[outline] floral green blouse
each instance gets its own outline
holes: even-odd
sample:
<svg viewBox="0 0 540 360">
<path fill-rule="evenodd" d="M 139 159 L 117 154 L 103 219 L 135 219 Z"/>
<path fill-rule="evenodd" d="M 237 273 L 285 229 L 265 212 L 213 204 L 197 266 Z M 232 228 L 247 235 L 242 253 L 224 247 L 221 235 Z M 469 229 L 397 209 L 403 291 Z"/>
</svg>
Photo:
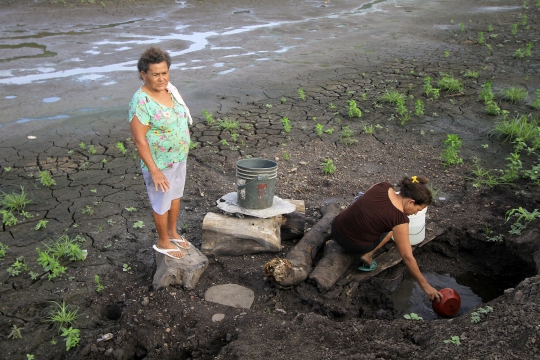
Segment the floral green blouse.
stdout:
<svg viewBox="0 0 540 360">
<path fill-rule="evenodd" d="M 188 120 L 184 106 L 180 104 L 171 96 L 174 103 L 174 107 L 170 108 L 160 104 L 154 100 L 140 88 L 135 94 L 130 102 L 128 114 L 130 123 L 135 115 L 143 125 L 149 126 L 146 136 L 154 162 L 160 170 L 166 169 L 172 167 L 174 163 L 185 161 L 188 155 L 190 142 L 190 136 L 188 126 Z M 147 167 L 141 159 L 141 166 L 144 170 L 149 171 Z"/>
</svg>

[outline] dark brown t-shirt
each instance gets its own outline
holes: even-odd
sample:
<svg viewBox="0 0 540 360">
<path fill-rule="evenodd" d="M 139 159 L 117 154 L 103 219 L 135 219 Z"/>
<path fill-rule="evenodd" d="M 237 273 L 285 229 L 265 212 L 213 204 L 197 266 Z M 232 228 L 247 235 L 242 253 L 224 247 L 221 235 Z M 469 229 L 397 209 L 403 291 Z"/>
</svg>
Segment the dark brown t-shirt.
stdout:
<svg viewBox="0 0 540 360">
<path fill-rule="evenodd" d="M 382 182 L 375 185 L 337 216 L 334 221 L 334 225 L 336 229 L 342 237 L 348 240 L 353 244 L 360 246 L 365 246 L 379 239 L 382 234 L 391 231 L 396 226 L 405 223 L 409 223 L 409 218 L 401 211 L 393 205 L 388 195 L 388 190 L 392 187 L 390 183 L 386 182 Z"/>
</svg>

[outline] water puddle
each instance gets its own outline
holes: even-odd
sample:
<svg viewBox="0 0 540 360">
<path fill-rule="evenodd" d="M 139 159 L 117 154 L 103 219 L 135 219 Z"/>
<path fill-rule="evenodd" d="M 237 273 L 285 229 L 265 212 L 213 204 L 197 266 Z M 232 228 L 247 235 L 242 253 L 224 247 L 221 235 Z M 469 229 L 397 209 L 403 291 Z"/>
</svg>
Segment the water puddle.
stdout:
<svg viewBox="0 0 540 360">
<path fill-rule="evenodd" d="M 4 99 L 14 99 L 18 97 L 14 95 L 9 95 L 4 97 L 6 98 Z"/>
<path fill-rule="evenodd" d="M 26 58 L 34 58 L 53 57 L 58 54 L 54 52 L 48 51 L 46 46 L 36 43 L 21 43 L 14 45 L 0 45 L 0 49 L 6 49 L 3 51 L 4 55 L 11 53 L 9 50 L 13 50 L 11 52 L 14 56 L 4 58 L 0 58 L 0 63 L 10 61 Z M 22 50 L 23 54 L 26 50 L 27 54 L 16 55 Z"/>
<path fill-rule="evenodd" d="M 66 119 L 70 117 L 69 115 L 64 114 L 60 114 L 58 115 L 46 117 L 34 118 L 23 118 L 16 121 L 15 123 L 19 124 L 24 123 L 36 121 L 56 120 L 61 119 Z"/>
<path fill-rule="evenodd" d="M 497 289 L 496 285 L 491 278 L 470 274 L 466 276 L 461 276 L 454 279 L 449 274 L 442 275 L 435 273 L 424 273 L 423 275 L 429 283 L 437 289 L 448 288 L 452 288 L 460 295 L 461 301 L 461 307 L 459 311 L 455 316 L 459 316 L 470 311 L 480 304 L 490 301 L 501 295 L 503 290 Z M 416 313 L 425 320 L 433 320 L 440 317 L 433 311 L 432 306 L 427 297 L 414 278 L 409 273 L 403 281 L 391 295 L 392 300 L 396 309 L 408 314 L 411 313 Z"/>
<path fill-rule="evenodd" d="M 49 98 L 44 98 L 42 101 L 46 103 L 53 103 L 58 101 L 62 98 L 58 97 L 47 97 Z"/>
</svg>

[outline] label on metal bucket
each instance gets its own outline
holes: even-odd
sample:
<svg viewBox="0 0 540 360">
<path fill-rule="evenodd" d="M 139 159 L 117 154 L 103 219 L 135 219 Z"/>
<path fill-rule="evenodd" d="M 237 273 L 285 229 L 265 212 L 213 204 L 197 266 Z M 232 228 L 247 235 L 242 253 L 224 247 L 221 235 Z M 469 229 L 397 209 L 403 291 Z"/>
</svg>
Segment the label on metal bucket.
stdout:
<svg viewBox="0 0 540 360">
<path fill-rule="evenodd" d="M 258 191 L 258 196 L 259 198 L 264 197 L 266 197 L 267 191 L 267 184 L 259 184 L 257 185 Z"/>
</svg>

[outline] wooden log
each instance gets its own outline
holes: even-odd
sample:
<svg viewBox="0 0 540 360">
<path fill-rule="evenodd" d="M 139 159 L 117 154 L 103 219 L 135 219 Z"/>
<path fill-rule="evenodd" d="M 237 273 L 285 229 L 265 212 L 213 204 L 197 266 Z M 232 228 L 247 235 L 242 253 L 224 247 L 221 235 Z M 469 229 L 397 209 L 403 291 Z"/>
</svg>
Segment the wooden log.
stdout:
<svg viewBox="0 0 540 360">
<path fill-rule="evenodd" d="M 340 212 L 340 208 L 338 204 L 332 203 L 321 209 L 323 216 L 302 238 L 298 243 L 287 255 L 285 259 L 275 258 L 266 263 L 263 268 L 263 273 L 267 278 L 272 279 L 282 286 L 287 286 L 296 285 L 306 280 L 312 268 L 312 262 L 319 250 L 330 236 L 329 228 L 333 219 Z"/>
<path fill-rule="evenodd" d="M 241 255 L 260 252 L 277 252 L 281 250 L 280 229 L 282 221 L 281 215 L 266 219 L 250 217 L 239 218 L 210 212 L 206 214 L 203 220 L 202 231 L 202 244 L 201 249 L 204 254 L 209 255 Z"/>
<path fill-rule="evenodd" d="M 305 204 L 304 200 L 282 199 L 295 205 L 296 205 L 296 211 L 291 213 L 285 214 L 282 215 L 281 233 L 281 240 L 291 240 L 295 239 L 300 238 L 304 235 L 305 219 Z"/>
<path fill-rule="evenodd" d="M 359 260 L 362 254 L 355 254 L 347 253 L 339 244 L 332 240 L 327 242 L 324 248 L 324 253 L 323 257 L 309 276 L 309 278 L 315 281 L 320 289 L 327 291 L 333 287 L 336 282 L 350 267 L 353 263 Z"/>
</svg>

